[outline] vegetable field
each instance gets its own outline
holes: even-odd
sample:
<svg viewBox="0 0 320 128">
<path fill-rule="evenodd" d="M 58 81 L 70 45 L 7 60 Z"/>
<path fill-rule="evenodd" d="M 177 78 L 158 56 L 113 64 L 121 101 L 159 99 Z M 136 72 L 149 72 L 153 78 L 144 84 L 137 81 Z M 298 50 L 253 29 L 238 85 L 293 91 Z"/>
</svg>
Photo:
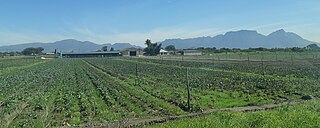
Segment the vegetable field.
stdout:
<svg viewBox="0 0 320 128">
<path fill-rule="evenodd" d="M 132 119 L 145 119 L 155 117 L 173 116 L 199 112 L 215 108 L 225 108 L 280 103 L 292 99 L 298 99 L 305 95 L 311 95 L 318 96 L 320 91 L 320 64 L 320 59 L 310 57 L 300 58 L 296 60 L 270 60 L 266 61 L 252 60 L 228 60 L 222 61 L 209 57 L 202 59 L 191 57 L 182 59 L 178 57 L 142 57 L 138 58 L 134 57 L 87 58 L 39 60 L 32 58 L 6 59 L 0 60 L 0 127 L 47 127 L 80 126 L 92 125 L 105 122 Z M 237 118 L 248 117 L 270 118 L 267 116 L 257 114 L 219 113 L 211 113 L 208 117 L 201 117 L 205 124 L 210 123 L 209 119 L 220 120 L 227 117 L 229 122 L 218 122 L 221 127 L 234 123 Z M 185 125 L 190 122 L 198 122 L 196 117 L 194 121 L 182 120 L 172 124 L 157 125 L 154 127 L 171 127 L 181 123 L 180 127 L 191 126 L 200 127 L 213 125 Z M 308 103 L 308 107 L 302 109 L 308 109 L 313 105 L 317 106 L 318 101 Z M 190 106 L 188 102 L 187 85 L 189 86 L 190 96 Z M 317 111 L 319 107 L 310 108 L 310 112 Z M 241 127 L 247 127 L 247 125 L 233 125 Z M 287 111 L 295 110 L 289 107 Z M 273 114 L 278 114 L 276 109 Z M 316 122 L 309 125 L 315 126 Z"/>
</svg>

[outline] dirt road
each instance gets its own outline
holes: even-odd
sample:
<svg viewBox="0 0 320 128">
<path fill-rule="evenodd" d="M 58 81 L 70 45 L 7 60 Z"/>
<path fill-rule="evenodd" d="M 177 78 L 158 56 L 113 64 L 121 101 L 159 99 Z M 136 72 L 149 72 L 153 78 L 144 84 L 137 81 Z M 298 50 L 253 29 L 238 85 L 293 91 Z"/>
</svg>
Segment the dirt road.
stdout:
<svg viewBox="0 0 320 128">
<path fill-rule="evenodd" d="M 147 125 L 155 123 L 162 123 L 167 121 L 185 118 L 189 118 L 202 115 L 209 114 L 213 112 L 221 111 L 225 111 L 244 112 L 263 111 L 272 109 L 280 107 L 286 105 L 292 105 L 304 102 L 305 101 L 300 99 L 296 99 L 294 100 L 289 100 L 281 103 L 275 104 L 269 104 L 258 106 L 250 106 L 240 107 L 212 109 L 205 110 L 201 112 L 190 113 L 185 115 L 171 116 L 158 117 L 140 118 L 129 119 L 125 120 L 114 121 L 106 122 L 108 121 L 96 122 L 92 122 L 79 127 L 93 127 L 122 128 L 137 126 L 143 125 Z"/>
</svg>

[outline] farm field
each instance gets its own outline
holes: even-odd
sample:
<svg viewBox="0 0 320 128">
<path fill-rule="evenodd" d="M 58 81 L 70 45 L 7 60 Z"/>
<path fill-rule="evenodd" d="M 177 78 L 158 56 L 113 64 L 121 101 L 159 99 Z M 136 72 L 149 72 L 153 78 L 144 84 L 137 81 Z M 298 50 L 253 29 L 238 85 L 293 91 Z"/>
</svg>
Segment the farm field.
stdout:
<svg viewBox="0 0 320 128">
<path fill-rule="evenodd" d="M 93 126 L 114 121 L 133 119 L 146 119 L 155 117 L 178 116 L 219 108 L 227 108 L 281 103 L 293 99 L 298 99 L 305 95 L 312 95 L 316 97 L 320 95 L 320 64 L 320 60 L 313 54 L 293 60 L 295 56 L 282 60 L 262 60 L 232 59 L 218 60 L 212 56 L 190 57 L 173 56 L 161 57 L 116 57 L 94 58 L 74 58 L 42 60 L 32 58 L 0 59 L 0 127 L 50 127 L 73 126 Z M 194 127 L 228 126 L 245 127 L 253 123 L 257 127 L 263 126 L 270 127 L 277 125 L 266 125 L 274 120 L 281 118 L 280 114 L 296 116 L 301 116 L 303 110 L 307 110 L 306 115 L 310 114 L 310 119 L 297 121 L 309 121 L 305 125 L 316 126 L 317 113 L 319 108 L 319 103 L 316 99 L 297 105 L 280 107 L 274 110 L 254 113 L 228 112 L 214 112 L 206 116 L 180 120 L 161 124 L 151 125 L 151 127 L 172 127 L 176 126 L 183 127 L 189 126 Z M 293 126 L 289 121 L 298 117 L 290 117 L 282 127 Z M 190 109 L 188 105 L 187 84 L 189 82 L 190 98 Z M 262 124 L 261 120 L 265 118 L 271 118 Z M 254 118 L 261 119 L 255 122 L 250 120 Z M 238 119 L 248 123 L 240 124 Z M 199 122 L 194 124 L 187 124 L 190 122 Z M 216 120 L 212 124 L 210 120 Z M 235 54 L 230 56 L 239 56 Z"/>
</svg>

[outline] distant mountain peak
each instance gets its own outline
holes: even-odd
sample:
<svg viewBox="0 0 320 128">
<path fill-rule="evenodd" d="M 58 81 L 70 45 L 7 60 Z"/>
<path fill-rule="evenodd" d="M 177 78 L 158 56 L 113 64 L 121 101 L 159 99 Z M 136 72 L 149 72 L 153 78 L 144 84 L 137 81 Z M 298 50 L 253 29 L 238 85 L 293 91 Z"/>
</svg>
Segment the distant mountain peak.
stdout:
<svg viewBox="0 0 320 128">
<path fill-rule="evenodd" d="M 284 29 L 280 29 L 276 31 L 269 34 L 269 35 L 280 34 L 286 34 L 287 33 Z"/>
<path fill-rule="evenodd" d="M 68 39 L 64 39 L 59 41 L 79 41 L 75 39 L 70 39 L 72 38 Z"/>
<path fill-rule="evenodd" d="M 280 29 L 274 32 L 279 32 L 283 33 L 287 32 L 283 29 Z"/>
<path fill-rule="evenodd" d="M 259 33 L 255 30 L 240 30 L 235 32 L 240 32 L 253 33 Z"/>
<path fill-rule="evenodd" d="M 14 45 L 6 46 L 0 46 L 0 51 L 21 51 L 26 48 L 31 47 L 43 47 L 45 52 L 51 52 L 55 50 L 56 49 L 59 51 L 68 52 L 72 51 L 77 52 L 84 52 L 95 51 L 99 50 L 104 46 L 108 46 L 108 49 L 113 48 L 116 50 L 122 50 L 128 48 L 134 47 L 139 48 L 139 46 L 132 45 L 129 43 L 125 43 L 105 44 L 97 44 L 93 42 L 87 41 L 80 41 L 73 39 L 66 39 L 58 41 L 57 41 L 50 43 L 30 43 Z"/>
<path fill-rule="evenodd" d="M 178 48 L 187 48 L 202 47 L 231 48 L 250 48 L 257 47 L 274 48 L 297 47 L 304 47 L 314 42 L 303 39 L 303 38 L 296 34 L 291 32 L 287 32 L 283 29 L 280 29 L 276 31 L 266 36 L 266 35 L 261 34 L 254 30 L 244 30 L 225 32 L 227 33 L 208 38 L 200 37 L 185 39 L 169 39 L 162 41 L 163 47 L 170 45 L 175 45 L 177 49 Z"/>
<path fill-rule="evenodd" d="M 80 42 L 78 40 L 72 39 L 62 39 L 64 40 L 54 41 L 57 42 Z"/>
<path fill-rule="evenodd" d="M 234 34 L 257 34 L 259 33 L 255 30 L 241 30 L 237 31 L 231 31 L 226 33 L 225 35 Z"/>
</svg>

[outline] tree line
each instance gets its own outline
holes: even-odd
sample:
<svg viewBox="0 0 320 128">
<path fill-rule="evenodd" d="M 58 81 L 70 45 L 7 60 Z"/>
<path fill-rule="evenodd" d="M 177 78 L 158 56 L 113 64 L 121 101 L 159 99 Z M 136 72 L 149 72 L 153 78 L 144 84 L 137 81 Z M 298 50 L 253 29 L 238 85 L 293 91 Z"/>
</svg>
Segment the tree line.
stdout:
<svg viewBox="0 0 320 128">
<path fill-rule="evenodd" d="M 227 53 L 234 52 L 232 53 L 239 52 L 258 52 L 262 51 L 277 52 L 295 52 L 314 51 L 320 51 L 320 47 L 316 44 L 311 44 L 305 47 L 299 47 L 281 48 L 265 48 L 261 47 L 255 48 L 242 49 L 238 48 L 219 48 L 219 49 L 215 47 L 200 47 L 196 48 L 186 49 L 184 50 L 199 50 L 203 52 L 223 53 Z M 147 39 L 145 43 L 146 47 L 147 46 L 144 50 L 145 54 L 151 56 L 158 55 L 160 51 L 162 44 L 152 43 L 151 40 Z M 170 51 L 177 51 L 177 50 L 174 45 L 169 45 L 165 47 L 165 50 Z"/>
<path fill-rule="evenodd" d="M 10 52 L 0 52 L 0 55 L 1 57 L 6 56 L 11 56 L 26 55 L 41 55 L 44 49 L 45 48 L 40 47 L 36 48 L 31 47 L 27 48 L 26 48 L 20 52 L 18 51 L 12 52 L 14 51 Z"/>
<path fill-rule="evenodd" d="M 242 49 L 238 48 L 221 48 L 219 49 L 215 47 L 201 47 L 190 49 L 186 49 L 189 50 L 200 50 L 204 52 L 223 53 L 234 52 L 232 53 L 239 52 L 257 52 L 261 51 L 278 52 L 295 52 L 314 51 L 320 51 L 320 47 L 316 44 L 310 44 L 310 45 L 300 48 L 302 47 L 281 48 L 265 48 L 261 47 L 255 48 Z M 37 48 L 29 47 L 20 52 L 0 52 L 0 56 L 7 56 L 26 55 L 41 55 L 44 49 L 45 48 L 39 47 Z M 153 44 L 149 38 L 145 42 L 146 48 L 144 49 L 145 55 L 151 56 L 155 56 L 159 54 L 161 49 L 162 49 L 162 44 L 154 43 Z M 164 48 L 164 49 L 168 51 L 177 51 L 177 50 L 174 45 L 169 45 Z M 108 51 L 108 47 L 104 45 L 104 47 L 97 51 Z M 111 47 L 109 51 L 115 51 L 115 49 Z"/>
<path fill-rule="evenodd" d="M 222 53 L 227 52 L 234 52 L 232 53 L 239 52 L 258 52 L 262 51 L 275 52 L 296 52 L 313 51 L 320 51 L 320 47 L 316 44 L 311 44 L 305 47 L 297 47 L 279 48 L 265 48 L 261 47 L 255 48 L 242 49 L 238 48 L 220 48 L 220 49 L 213 47 L 212 48 L 206 47 L 207 48 L 201 47 L 195 48 L 195 50 L 200 50 L 206 52 Z"/>
</svg>

